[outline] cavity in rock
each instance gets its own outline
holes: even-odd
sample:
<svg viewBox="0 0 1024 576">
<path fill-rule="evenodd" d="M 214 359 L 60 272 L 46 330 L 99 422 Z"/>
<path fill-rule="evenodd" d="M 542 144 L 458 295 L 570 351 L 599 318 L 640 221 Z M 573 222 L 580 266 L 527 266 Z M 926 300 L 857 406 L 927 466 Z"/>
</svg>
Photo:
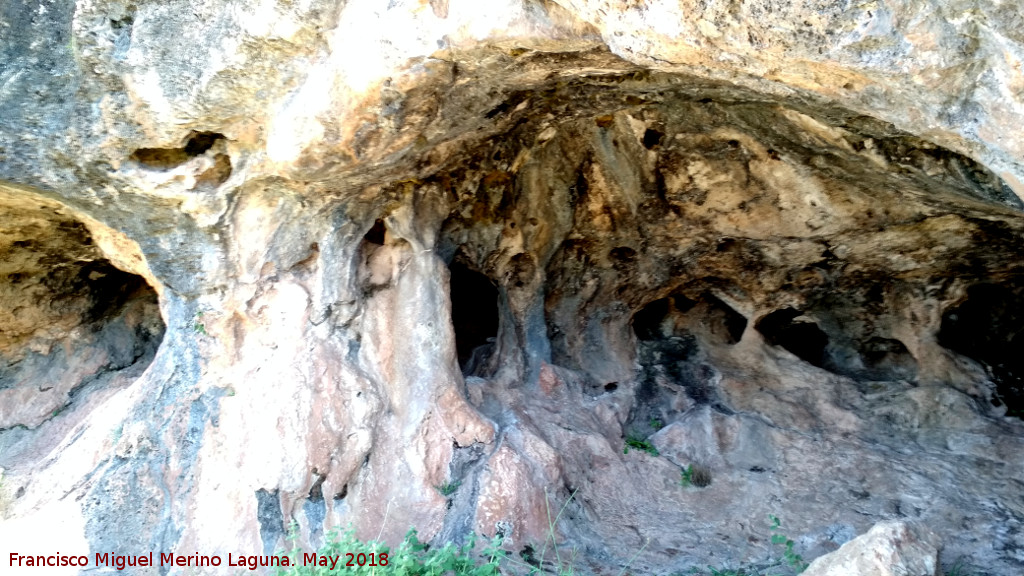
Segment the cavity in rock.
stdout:
<svg viewBox="0 0 1024 576">
<path fill-rule="evenodd" d="M 141 148 L 134 151 L 129 158 L 151 169 L 166 170 L 179 166 L 194 157 L 204 154 L 214 146 L 218 140 L 224 139 L 224 135 L 212 132 L 191 132 L 184 146 L 180 148 Z"/>
<path fill-rule="evenodd" d="M 801 320 L 802 312 L 792 308 L 786 308 L 772 312 L 756 323 L 756 328 L 764 337 L 769 344 L 782 347 L 808 363 L 821 368 L 825 362 L 825 351 L 829 341 L 827 334 L 819 328 L 816 323 L 805 319 Z"/>
<path fill-rule="evenodd" d="M 968 288 L 966 299 L 944 311 L 938 337 L 939 343 L 945 347 L 978 361 L 988 368 L 997 388 L 997 397 L 994 401 L 1005 403 L 1010 415 L 1024 417 L 1024 334 L 1024 301 L 1021 297 L 1021 288 L 990 284 L 979 284 Z"/>
<path fill-rule="evenodd" d="M 450 291 L 452 306 L 452 320 L 455 334 L 458 359 L 460 366 L 465 374 L 473 374 L 480 369 L 492 353 L 499 323 L 498 296 L 497 290 L 487 277 L 457 260 L 450 265 Z"/>
<path fill-rule="evenodd" d="M 0 430 L 19 425 L 34 428 L 63 412 L 77 397 L 99 387 L 132 381 L 150 363 L 163 337 L 164 328 L 155 291 L 141 277 L 119 270 L 98 250 L 85 226 L 57 211 L 26 204 L 0 204 L 0 337 Z M 96 366 L 84 372 L 82 366 Z"/>
</svg>

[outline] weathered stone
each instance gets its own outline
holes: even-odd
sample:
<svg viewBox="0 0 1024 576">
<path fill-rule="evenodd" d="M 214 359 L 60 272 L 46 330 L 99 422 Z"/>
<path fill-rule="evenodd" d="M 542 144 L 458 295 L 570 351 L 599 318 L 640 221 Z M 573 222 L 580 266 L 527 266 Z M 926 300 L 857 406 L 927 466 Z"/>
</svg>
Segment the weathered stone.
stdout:
<svg viewBox="0 0 1024 576">
<path fill-rule="evenodd" d="M 934 533 L 923 527 L 900 521 L 887 521 L 874 526 L 867 533 L 848 542 L 836 551 L 818 558 L 801 574 L 808 576 L 940 576 L 939 555 L 941 543 Z"/>
</svg>

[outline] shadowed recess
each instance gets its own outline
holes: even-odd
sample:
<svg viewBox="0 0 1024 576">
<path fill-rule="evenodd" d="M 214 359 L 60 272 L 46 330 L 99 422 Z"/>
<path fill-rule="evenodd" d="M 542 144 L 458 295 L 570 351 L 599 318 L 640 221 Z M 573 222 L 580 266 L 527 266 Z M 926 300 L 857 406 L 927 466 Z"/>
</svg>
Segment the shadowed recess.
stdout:
<svg viewBox="0 0 1024 576">
<path fill-rule="evenodd" d="M 471 374 L 480 369 L 493 350 L 494 340 L 497 335 L 499 322 L 498 311 L 498 292 L 492 283 L 482 274 L 471 269 L 457 259 L 450 266 L 450 290 L 452 306 L 452 321 L 454 329 L 459 363 L 464 373 Z"/>
<path fill-rule="evenodd" d="M 1024 301 L 1021 297 L 1021 287 L 1017 285 L 978 284 L 970 287 L 965 298 L 944 312 L 938 338 L 941 345 L 975 360 L 984 366 L 997 385 L 997 397 L 992 400 L 997 404 L 1005 404 L 1010 415 L 1024 418 L 1024 334 Z"/>
<path fill-rule="evenodd" d="M 817 367 L 823 367 L 825 362 L 825 351 L 829 341 L 827 334 L 819 328 L 817 324 L 810 320 L 803 317 L 803 313 L 792 308 L 786 308 L 770 313 L 757 322 L 756 328 L 765 338 L 768 343 L 775 346 L 780 346 L 805 361 Z"/>
<path fill-rule="evenodd" d="M 131 154 L 130 159 L 152 169 L 165 170 L 171 169 L 183 164 L 193 157 L 200 156 L 208 151 L 220 140 L 226 138 L 222 134 L 211 132 L 191 132 L 183 147 L 177 148 L 141 148 L 136 150 Z"/>
<path fill-rule="evenodd" d="M 0 430 L 19 425 L 34 428 L 62 414 L 83 394 L 100 387 L 125 385 L 134 381 L 150 363 L 163 337 L 164 328 L 155 291 L 139 276 L 117 269 L 97 247 L 85 226 L 57 209 L 15 199 L 0 205 Z"/>
</svg>

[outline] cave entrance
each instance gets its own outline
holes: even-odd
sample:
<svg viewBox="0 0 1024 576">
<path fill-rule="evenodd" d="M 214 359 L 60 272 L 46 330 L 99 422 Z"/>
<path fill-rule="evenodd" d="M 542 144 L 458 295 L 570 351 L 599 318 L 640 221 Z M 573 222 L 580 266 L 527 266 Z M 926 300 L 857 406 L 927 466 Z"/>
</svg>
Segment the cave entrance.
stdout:
<svg viewBox="0 0 1024 576">
<path fill-rule="evenodd" d="M 640 368 L 635 396 L 636 401 L 627 424 L 628 432 L 646 436 L 657 431 L 661 423 L 668 422 L 691 406 L 710 405 L 719 412 L 729 413 L 730 409 L 721 400 L 716 382 L 717 372 L 708 361 L 706 350 L 714 347 L 734 345 L 740 341 L 747 325 L 747 318 L 709 292 L 695 293 L 692 298 L 678 292 L 649 303 L 634 314 L 631 323 L 637 342 L 637 358 Z"/>
<path fill-rule="evenodd" d="M 494 349 L 499 323 L 498 291 L 492 282 L 483 274 L 472 269 L 457 258 L 450 266 L 450 292 L 452 308 L 452 318 L 459 364 L 464 374 L 471 375 L 483 371 Z"/>
<path fill-rule="evenodd" d="M 979 284 L 968 288 L 966 299 L 948 308 L 943 315 L 938 336 L 939 343 L 947 348 L 977 361 L 985 366 L 996 386 L 997 397 L 992 402 L 997 405 L 1005 404 L 1009 415 L 1024 419 L 1024 299 L 1022 295 L 1024 288 L 991 284 Z"/>
<path fill-rule="evenodd" d="M 24 199 L 0 196 L 0 431 L 17 426 L 34 428 L 66 411 L 80 391 L 133 382 L 149 365 L 163 337 L 165 327 L 160 314 L 157 295 L 142 277 L 117 269 L 96 246 L 87 228 L 60 208 Z"/>
<path fill-rule="evenodd" d="M 799 358 L 817 367 L 825 367 L 825 354 L 829 341 L 827 334 L 819 328 L 817 324 L 805 318 L 801 311 L 791 308 L 786 308 L 769 313 L 757 322 L 755 326 L 769 344 L 782 347 Z"/>
</svg>

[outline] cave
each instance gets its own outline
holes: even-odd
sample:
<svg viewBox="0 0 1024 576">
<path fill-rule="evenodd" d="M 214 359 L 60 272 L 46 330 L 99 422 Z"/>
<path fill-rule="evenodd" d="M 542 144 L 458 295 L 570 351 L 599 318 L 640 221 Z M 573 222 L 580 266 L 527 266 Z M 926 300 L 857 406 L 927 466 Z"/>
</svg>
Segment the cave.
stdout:
<svg viewBox="0 0 1024 576">
<path fill-rule="evenodd" d="M 803 312 L 791 308 L 785 308 L 766 315 L 757 322 L 756 328 L 770 344 L 784 348 L 799 358 L 817 367 L 823 367 L 825 363 L 825 354 L 829 341 L 828 335 L 814 322 L 803 317 Z"/>
<path fill-rule="evenodd" d="M 630 324 L 637 339 L 637 361 L 640 367 L 635 382 L 635 404 L 626 427 L 635 433 L 656 431 L 650 422 L 668 422 L 687 410 L 706 405 L 726 413 L 730 412 L 714 384 L 717 374 L 708 357 L 707 350 L 720 346 L 730 347 L 739 342 L 748 322 L 745 317 L 711 293 L 690 290 L 692 299 L 681 290 L 649 303 L 633 314 Z"/>
<path fill-rule="evenodd" d="M 943 312 L 938 338 L 940 344 L 983 365 L 996 384 L 996 393 L 991 401 L 997 406 L 1005 405 L 1008 414 L 1024 419 L 1024 329 L 1024 302 L 1020 285 L 1012 280 L 1004 284 L 982 283 L 971 285 L 962 299 L 950 306 Z"/>
<path fill-rule="evenodd" d="M 0 208 L 0 541 L 95 553 L 187 550 L 207 554 L 313 551 L 343 525 L 394 550 L 412 528 L 429 550 L 497 537 L 544 572 L 590 574 L 774 573 L 797 554 L 811 561 L 884 522 L 929 527 L 943 568 L 962 555 L 991 575 L 1021 574 L 1024 525 L 1019 479 L 1024 438 L 1020 325 L 1024 324 L 1024 164 L 1019 126 L 1024 115 L 1019 69 L 1024 47 L 1013 3 L 859 3 L 532 1 L 495 4 L 431 2 L 264 2 L 254 11 L 183 0 L 180 9 L 140 2 L 7 3 L 0 17 L 0 56 L 14 64 L 1 82 L 0 187 L 20 200 Z"/>
<path fill-rule="evenodd" d="M 634 333 L 641 342 L 692 333 L 701 334 L 703 340 L 731 345 L 738 343 L 741 339 L 748 323 L 746 317 L 712 294 L 704 292 L 692 299 L 681 293 L 675 293 L 647 304 L 632 316 L 631 325 Z"/>
<path fill-rule="evenodd" d="M 494 350 L 499 327 L 498 292 L 494 285 L 485 275 L 472 269 L 458 258 L 450 266 L 450 292 L 452 315 L 451 319 L 454 330 L 457 354 L 459 365 L 465 374 L 470 375 L 486 370 L 486 365 Z"/>
<path fill-rule="evenodd" d="M 142 277 L 118 269 L 100 252 L 86 226 L 59 207 L 11 200 L 0 207 L 0 335 L 0 430 L 16 427 L 36 428 L 68 411 L 80 397 L 98 389 L 126 386 L 141 374 L 152 360 L 165 332 L 156 293 Z"/>
<path fill-rule="evenodd" d="M 494 423 L 521 422 L 512 451 L 530 464 L 523 474 L 574 488 L 554 490 L 564 499 L 576 489 L 590 498 L 583 504 L 593 516 L 630 518 L 634 525 L 657 525 L 674 534 L 685 532 L 688 496 L 668 489 L 667 470 L 707 470 L 716 480 L 702 489 L 774 494 L 776 478 L 805 497 L 820 490 L 813 462 L 833 461 L 830 450 L 796 438 L 841 438 L 854 444 L 834 480 L 845 514 L 881 497 L 900 498 L 886 487 L 906 476 L 886 464 L 888 451 L 978 425 L 1011 426 L 982 402 L 993 383 L 965 364 L 937 362 L 935 302 L 957 302 L 962 285 L 988 277 L 1013 278 L 1023 266 L 1016 258 L 1000 258 L 985 246 L 1017 246 L 1024 238 L 1019 203 L 997 176 L 968 159 L 860 115 L 732 93 L 732 98 L 709 97 L 696 88 L 654 91 L 658 75 L 622 78 L 582 78 L 511 96 L 505 105 L 493 108 L 495 121 L 507 118 L 507 131 L 468 146 L 422 182 L 444 208 L 439 251 L 451 264 L 452 317 L 462 368 L 469 351 L 484 344 L 476 329 L 459 321 L 459 285 L 465 269 L 478 270 L 479 309 L 501 302 L 500 361 L 466 387 L 470 403 Z M 582 519 L 563 526 L 593 547 L 614 541 L 624 522 L 610 528 Z M 649 476 L 636 507 L 616 501 L 622 485 Z M 671 550 L 694 545 L 692 541 L 651 553 L 651 573 L 680 562 Z M 703 518 L 737 518 L 724 491 L 722 509 L 699 508 Z M 868 479 L 847 464 L 864 455 L 878 464 Z M 559 123 L 521 103 L 527 100 L 540 109 L 559 110 Z M 496 506 L 486 493 L 476 493 L 478 507 Z M 544 443 L 556 456 L 546 459 L 531 442 Z M 926 470 L 931 455 L 922 454 L 911 466 Z M 401 182 L 389 198 L 400 198 L 407 186 Z M 783 446 L 783 436 L 807 449 Z M 940 337 L 942 346 L 965 348 Z M 976 350 L 960 353 L 981 361 Z"/>
</svg>

